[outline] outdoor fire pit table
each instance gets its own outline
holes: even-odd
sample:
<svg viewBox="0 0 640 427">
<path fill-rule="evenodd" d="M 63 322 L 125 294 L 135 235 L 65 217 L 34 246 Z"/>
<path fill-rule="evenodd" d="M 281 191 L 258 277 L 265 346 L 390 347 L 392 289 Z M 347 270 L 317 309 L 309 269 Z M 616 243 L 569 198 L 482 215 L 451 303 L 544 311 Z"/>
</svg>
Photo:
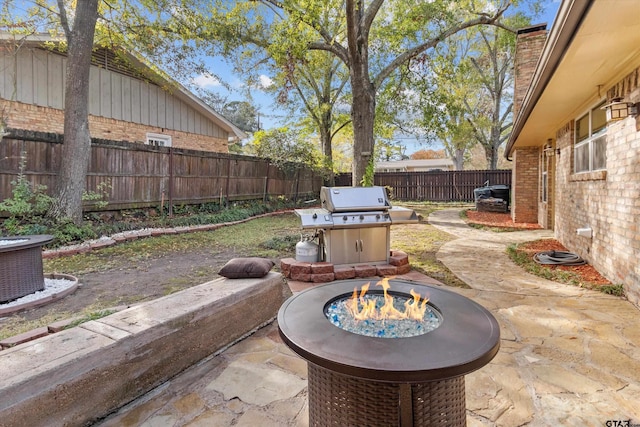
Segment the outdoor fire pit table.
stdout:
<svg viewBox="0 0 640 427">
<path fill-rule="evenodd" d="M 480 368 L 491 361 L 498 351 L 500 343 L 499 325 L 489 311 L 465 297 L 438 287 L 428 286 L 402 280 L 389 280 L 391 295 L 411 299 L 411 290 L 429 298 L 429 310 L 435 312 L 440 322 L 436 328 L 421 335 L 398 338 L 382 338 L 349 332 L 331 323 L 327 316 L 328 308 L 336 301 L 350 298 L 355 288 L 359 290 L 370 281 L 361 279 L 340 281 L 314 287 L 294 295 L 283 304 L 278 313 L 279 332 L 285 343 L 308 363 L 309 426 L 399 426 L 466 425 L 464 375 Z M 370 292 L 382 294 L 373 280 Z"/>
<path fill-rule="evenodd" d="M 0 280 L 0 303 L 19 298 L 44 289 L 44 281 L 42 257 L 42 246 L 53 240 L 53 236 L 47 235 L 29 235 L 23 236 L 0 237 Z"/>
</svg>

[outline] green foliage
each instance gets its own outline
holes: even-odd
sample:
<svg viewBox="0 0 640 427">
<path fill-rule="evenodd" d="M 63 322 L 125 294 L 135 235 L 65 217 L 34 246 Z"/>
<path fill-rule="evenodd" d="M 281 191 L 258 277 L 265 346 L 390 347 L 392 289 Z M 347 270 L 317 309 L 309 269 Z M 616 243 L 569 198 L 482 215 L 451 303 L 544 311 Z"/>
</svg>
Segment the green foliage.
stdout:
<svg viewBox="0 0 640 427">
<path fill-rule="evenodd" d="M 244 132 L 254 132 L 259 129 L 258 116 L 258 112 L 256 108 L 252 103 L 245 101 L 233 101 L 224 105 L 224 106 L 221 112 L 224 117 Z"/>
<path fill-rule="evenodd" d="M 370 187 L 374 185 L 374 179 L 375 167 L 373 159 L 373 157 L 368 164 L 366 168 L 365 173 L 360 183 L 364 187 Z"/>
<path fill-rule="evenodd" d="M 285 127 L 269 130 L 262 130 L 255 133 L 252 146 L 255 154 L 261 157 L 268 158 L 272 163 L 280 168 L 286 173 L 291 173 L 295 171 L 299 168 L 299 164 L 303 164 L 318 171 L 322 170 L 322 156 L 317 147 L 299 131 Z"/>
<path fill-rule="evenodd" d="M 380 140 L 376 141 L 375 149 L 376 157 L 379 161 L 390 161 L 405 160 L 409 158 L 405 154 L 406 147 L 400 143 L 384 139 Z"/>
<path fill-rule="evenodd" d="M 350 103 L 352 112 L 358 111 L 359 123 L 353 129 L 355 136 L 352 143 L 357 146 L 352 153 L 373 152 L 373 137 L 388 136 L 395 128 L 390 123 L 407 112 L 403 105 L 414 88 L 405 77 L 419 59 L 448 36 L 464 32 L 466 28 L 481 24 L 491 24 L 506 10 L 510 2 L 500 1 L 488 8 L 486 3 L 469 0 L 450 0 L 419 2 L 395 1 L 369 2 L 327 0 L 235 1 L 216 0 L 205 14 L 195 13 L 200 41 L 211 47 L 212 52 L 232 58 L 237 71 L 244 72 L 251 88 L 258 82 L 259 73 L 267 67 L 274 82 L 281 102 L 293 93 L 314 123 L 323 145 L 323 153 L 329 157 L 332 139 L 340 125 L 332 116 L 337 99 L 342 104 Z M 355 179 L 360 182 L 367 166 L 359 155 L 353 158 Z M 396 75 L 395 86 L 389 92 L 393 96 L 377 98 L 385 90 L 386 80 Z M 337 95 L 344 90 L 352 95 Z M 393 105 L 385 109 L 388 99 Z M 434 111 L 439 103 L 433 103 Z M 326 163 L 333 163 L 330 157 Z"/>
<path fill-rule="evenodd" d="M 56 246 L 61 246 L 76 242 L 80 242 L 97 238 L 96 232 L 90 224 L 77 225 L 70 219 L 63 219 L 65 218 L 59 220 L 52 226 L 48 230 L 48 232 L 53 234 Z"/>
<path fill-rule="evenodd" d="M 615 285 L 605 285 L 600 287 L 601 292 L 611 295 L 623 297 L 625 296 L 625 293 L 624 288 L 622 284 L 619 284 Z"/>
<path fill-rule="evenodd" d="M 294 252 L 296 245 L 300 239 L 299 235 L 295 234 L 290 234 L 282 236 L 275 236 L 260 245 L 263 247 L 269 249 L 275 250 L 281 252 Z"/>
<path fill-rule="evenodd" d="M 515 32 L 492 26 L 477 26 L 449 37 L 437 46 L 431 55 L 419 58 L 405 77 L 418 95 L 408 108 L 417 119 L 414 125 L 432 138 L 442 141 L 449 155 L 459 167 L 470 158 L 470 150 L 478 144 L 484 149 L 488 168 L 496 169 L 498 148 L 504 143 L 511 129 L 512 113 L 513 64 L 515 53 Z M 529 18 L 519 13 L 501 19 L 506 28 L 522 28 L 531 22 Z M 526 2 L 533 14 L 538 13 L 536 0 Z"/>
<path fill-rule="evenodd" d="M 26 166 L 26 153 L 22 151 L 20 159 L 18 176 L 16 180 L 11 181 L 12 191 L 12 196 L 0 202 L 0 210 L 9 213 L 9 218 L 3 222 L 3 228 L 8 234 L 17 235 L 35 234 L 33 232 L 39 230 L 44 221 L 44 217 L 53 199 L 45 193 L 47 187 L 43 185 L 32 184 L 26 177 L 24 173 Z"/>
<path fill-rule="evenodd" d="M 85 191 L 82 196 L 82 200 L 86 202 L 94 202 L 93 205 L 99 208 L 105 208 L 108 204 L 108 198 L 112 189 L 111 180 L 107 179 L 108 180 L 100 182 L 97 186 L 96 191 Z"/>
</svg>

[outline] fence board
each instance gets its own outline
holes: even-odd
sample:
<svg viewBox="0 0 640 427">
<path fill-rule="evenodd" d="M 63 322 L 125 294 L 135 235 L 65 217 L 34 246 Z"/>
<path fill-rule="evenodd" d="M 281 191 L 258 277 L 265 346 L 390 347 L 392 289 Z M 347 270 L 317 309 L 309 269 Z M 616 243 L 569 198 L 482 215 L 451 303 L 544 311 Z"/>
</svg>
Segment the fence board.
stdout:
<svg viewBox="0 0 640 427">
<path fill-rule="evenodd" d="M 131 143 L 107 141 L 93 141 L 86 184 L 88 191 L 95 191 L 102 182 L 110 182 L 111 186 L 108 209 L 123 209 L 165 205 L 170 202 L 174 204 L 194 204 L 213 201 L 260 199 L 279 196 L 294 197 L 300 194 L 319 194 L 322 178 L 305 171 L 299 175 L 300 182 L 296 183 L 297 174 L 286 174 L 263 158 L 162 147 L 154 147 Z M 46 141 L 11 138 L 4 138 L 0 144 L 0 200 L 11 197 L 11 181 L 16 179 L 19 173 L 21 152 L 26 151 L 25 175 L 31 182 L 46 185 L 48 193 L 52 195 L 62 152 L 62 144 Z M 84 207 L 89 211 L 99 209 L 88 204 Z"/>
<path fill-rule="evenodd" d="M 322 179 L 309 170 L 287 171 L 281 170 L 264 159 L 247 156 L 150 146 L 121 142 L 97 141 L 93 143 L 87 182 L 87 190 L 96 191 L 101 182 L 109 181 L 111 186 L 108 209 L 122 209 L 153 206 L 158 206 L 162 203 L 189 204 L 222 200 L 243 200 L 282 196 L 289 198 L 298 198 L 304 195 L 314 198 L 318 197 Z M 473 190 L 488 181 L 491 185 L 511 183 L 511 170 L 474 171 L 412 172 L 394 172 L 376 173 L 374 184 L 389 187 L 394 200 L 437 201 L 444 202 L 455 201 L 470 202 L 474 200 Z M 4 138 L 0 144 L 0 200 L 11 197 L 11 181 L 18 177 L 21 152 L 27 152 L 25 173 L 31 182 L 48 186 L 48 192 L 52 194 L 62 155 L 62 145 L 58 143 L 24 139 Z M 351 186 L 351 174 L 336 175 L 336 185 Z M 87 210 L 96 209 L 87 205 Z"/>
<path fill-rule="evenodd" d="M 470 202 L 474 201 L 473 189 L 484 186 L 487 181 L 490 185 L 511 185 L 511 170 L 471 170 L 467 171 L 410 172 L 384 172 L 376 173 L 374 177 L 374 185 L 389 187 L 394 200 L 407 201 L 461 202 Z M 351 173 L 337 175 L 335 181 L 337 186 L 351 186 Z"/>
</svg>

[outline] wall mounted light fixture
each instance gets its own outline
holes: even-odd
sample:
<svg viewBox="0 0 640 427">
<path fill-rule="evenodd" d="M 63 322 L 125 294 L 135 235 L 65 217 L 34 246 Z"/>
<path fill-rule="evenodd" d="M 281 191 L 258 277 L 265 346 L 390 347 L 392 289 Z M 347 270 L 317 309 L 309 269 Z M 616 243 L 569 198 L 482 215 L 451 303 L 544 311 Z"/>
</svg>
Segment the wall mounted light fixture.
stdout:
<svg viewBox="0 0 640 427">
<path fill-rule="evenodd" d="M 614 121 L 622 120 L 629 116 L 634 116 L 638 115 L 638 104 L 630 102 L 626 102 L 622 100 L 624 98 L 613 98 L 610 103 L 602 107 L 602 109 L 605 109 L 607 122 Z"/>
<path fill-rule="evenodd" d="M 553 144 L 553 140 L 548 138 L 547 142 L 543 148 L 543 151 L 547 157 L 550 157 L 559 152 L 559 148 L 558 150 L 554 149 Z"/>
</svg>

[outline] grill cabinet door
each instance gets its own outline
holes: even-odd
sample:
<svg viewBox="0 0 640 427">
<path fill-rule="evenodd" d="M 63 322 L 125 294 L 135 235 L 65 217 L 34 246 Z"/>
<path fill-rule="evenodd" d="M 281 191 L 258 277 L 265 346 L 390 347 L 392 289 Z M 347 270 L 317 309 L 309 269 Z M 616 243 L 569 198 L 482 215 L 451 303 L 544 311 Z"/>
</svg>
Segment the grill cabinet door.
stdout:
<svg viewBox="0 0 640 427">
<path fill-rule="evenodd" d="M 330 231 L 330 240 L 327 242 L 330 246 L 330 261 L 334 264 L 350 264 L 360 262 L 360 253 L 359 249 L 360 229 L 336 229 Z"/>
<path fill-rule="evenodd" d="M 368 228 L 342 229 L 334 229 L 326 231 L 325 242 L 327 246 L 327 261 L 337 265 L 346 264 L 371 263 L 384 263 L 388 262 L 389 245 L 389 227 L 372 227 Z"/>
<path fill-rule="evenodd" d="M 369 228 L 364 228 L 360 229 L 360 243 L 359 247 L 360 251 L 360 262 L 387 262 L 388 258 L 387 257 L 389 250 L 387 243 L 388 242 L 387 235 L 389 228 L 387 227 L 373 227 Z"/>
</svg>

